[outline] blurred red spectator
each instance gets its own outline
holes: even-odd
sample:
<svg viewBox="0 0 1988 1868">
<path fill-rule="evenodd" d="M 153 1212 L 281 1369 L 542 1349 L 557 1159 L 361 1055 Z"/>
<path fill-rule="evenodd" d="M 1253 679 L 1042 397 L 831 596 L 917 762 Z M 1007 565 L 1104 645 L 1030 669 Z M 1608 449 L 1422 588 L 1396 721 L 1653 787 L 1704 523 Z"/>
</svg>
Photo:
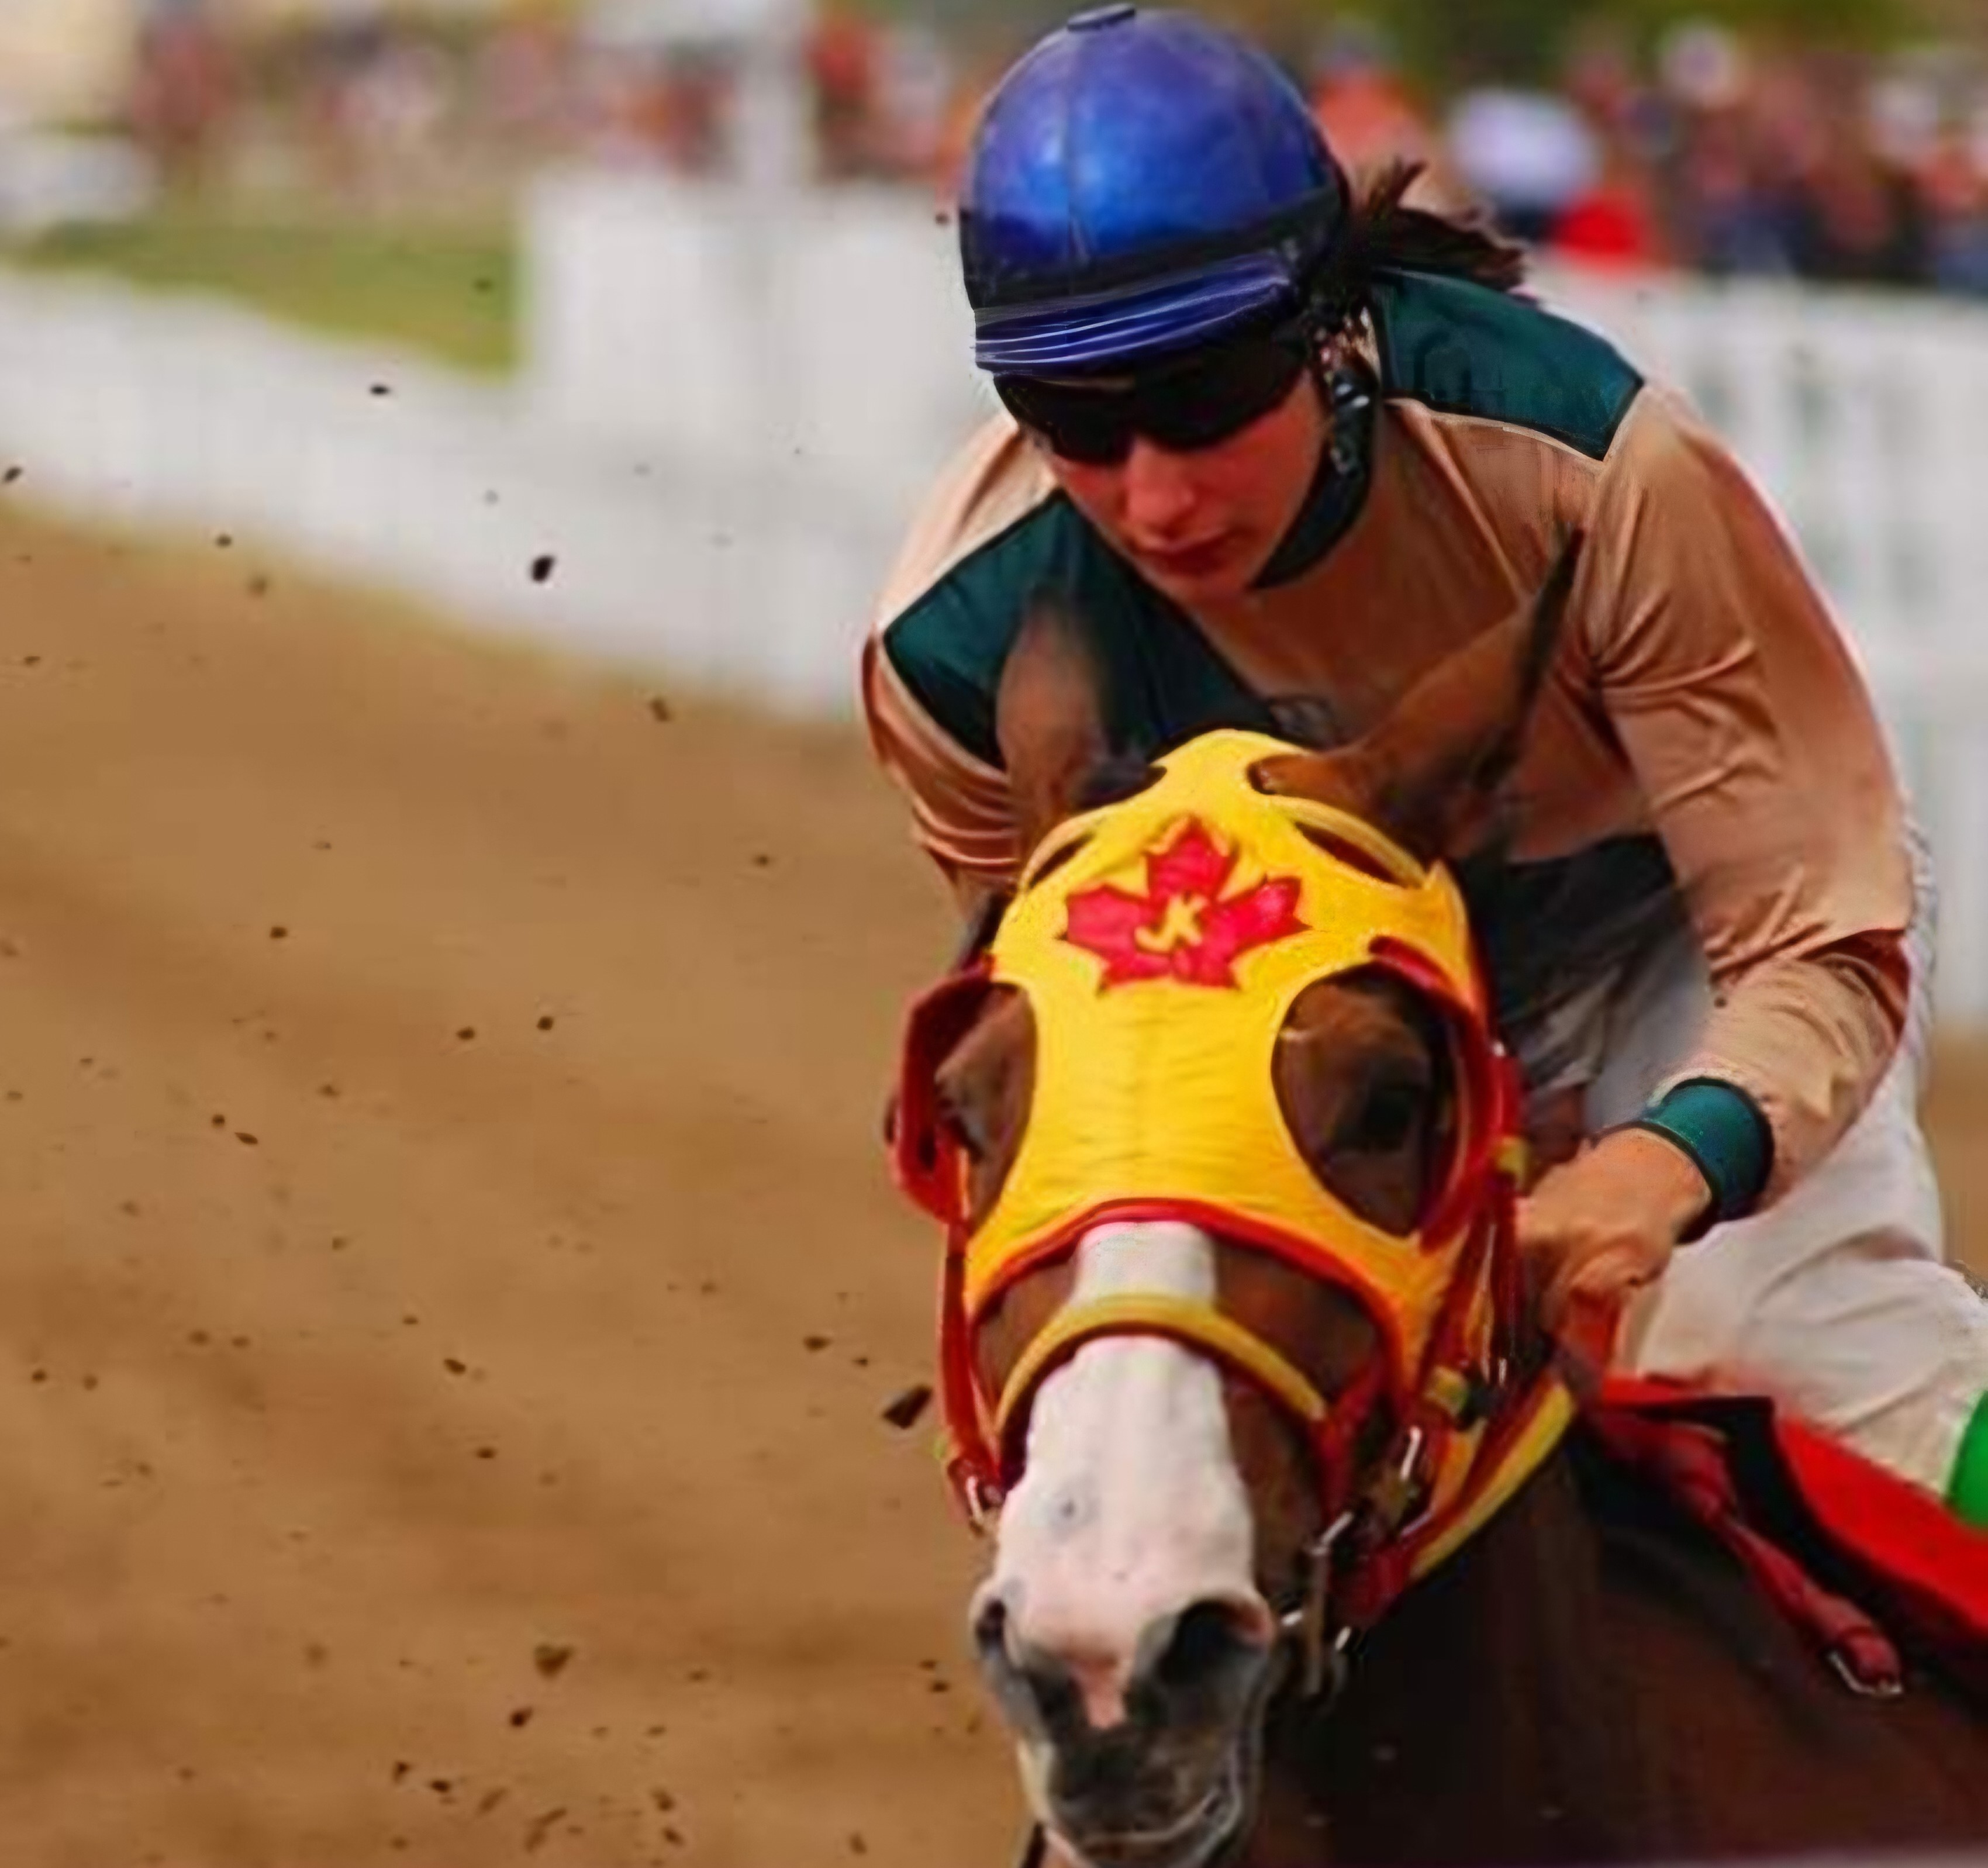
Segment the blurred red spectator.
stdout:
<svg viewBox="0 0 1988 1868">
<path fill-rule="evenodd" d="M 178 0 L 176 4 L 148 11 L 138 31 L 137 60 L 130 106 L 133 130 L 169 185 L 189 187 L 202 180 L 232 103 L 232 70 L 226 45 L 205 5 Z"/>
<path fill-rule="evenodd" d="M 1657 204 L 1646 173 L 1618 146 L 1611 146 L 1605 157 L 1602 172 L 1594 184 L 1574 198 L 1560 213 L 1550 235 L 1550 245 L 1557 253 L 1588 264 L 1645 269 L 1667 262 L 1670 255 Z"/>
<path fill-rule="evenodd" d="M 1435 133 L 1394 74 L 1381 69 L 1353 68 L 1327 76 L 1314 88 L 1312 101 L 1314 112 L 1340 160 L 1355 175 L 1371 175 L 1398 160 L 1428 161 L 1437 153 Z"/>
<path fill-rule="evenodd" d="M 1924 276 L 1927 268 L 1922 204 L 1907 179 L 1880 161 L 1865 142 L 1845 130 L 1833 139 L 1824 158 L 1800 176 L 1790 204 L 1791 245 L 1797 272 L 1806 276 L 1836 282 L 1903 285 Z"/>
<path fill-rule="evenodd" d="M 875 119 L 881 60 L 877 29 L 868 20 L 843 8 L 828 5 L 820 9 L 806 42 L 806 62 L 813 89 L 819 150 L 824 174 L 833 177 L 867 174 L 873 166 L 872 134 Z"/>
<path fill-rule="evenodd" d="M 1439 130 L 1391 60 L 1382 42 L 1365 30 L 1347 24 L 1332 32 L 1319 58 L 1310 98 L 1313 110 L 1334 151 L 1357 184 L 1401 160 L 1424 165 L 1427 172 L 1409 197 L 1418 204 L 1442 211 L 1466 206 L 1466 197 L 1451 177 Z"/>
</svg>

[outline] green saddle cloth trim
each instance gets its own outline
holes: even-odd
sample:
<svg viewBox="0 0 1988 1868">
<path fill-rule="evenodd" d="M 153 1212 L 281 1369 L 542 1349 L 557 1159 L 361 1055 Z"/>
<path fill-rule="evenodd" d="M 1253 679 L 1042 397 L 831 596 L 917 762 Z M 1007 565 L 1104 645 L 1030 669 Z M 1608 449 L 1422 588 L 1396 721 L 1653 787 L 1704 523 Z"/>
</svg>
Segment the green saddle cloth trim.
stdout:
<svg viewBox="0 0 1988 1868">
<path fill-rule="evenodd" d="M 1988 1529 L 1988 1396 L 1985 1394 L 1963 1437 L 1949 1495 L 1949 1504 L 1963 1522 Z"/>
</svg>

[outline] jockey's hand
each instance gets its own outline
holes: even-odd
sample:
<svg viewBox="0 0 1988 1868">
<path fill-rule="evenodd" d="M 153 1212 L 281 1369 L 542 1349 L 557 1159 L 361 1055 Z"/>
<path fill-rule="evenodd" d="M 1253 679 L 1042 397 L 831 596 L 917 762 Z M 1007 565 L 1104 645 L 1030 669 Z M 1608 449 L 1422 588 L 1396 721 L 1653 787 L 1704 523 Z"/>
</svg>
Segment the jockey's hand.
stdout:
<svg viewBox="0 0 1988 1868">
<path fill-rule="evenodd" d="M 1702 1220 L 1712 1196 L 1702 1172 L 1681 1147 L 1646 1130 L 1628 1129 L 1609 1132 L 1578 1155 L 1546 1174 L 1518 1208 L 1516 1237 L 1545 1329 L 1564 1336 L 1570 1326 L 1607 1319 L 1611 1334 L 1614 1316 L 1637 1289 L 1661 1279 L 1679 1245 Z"/>
</svg>

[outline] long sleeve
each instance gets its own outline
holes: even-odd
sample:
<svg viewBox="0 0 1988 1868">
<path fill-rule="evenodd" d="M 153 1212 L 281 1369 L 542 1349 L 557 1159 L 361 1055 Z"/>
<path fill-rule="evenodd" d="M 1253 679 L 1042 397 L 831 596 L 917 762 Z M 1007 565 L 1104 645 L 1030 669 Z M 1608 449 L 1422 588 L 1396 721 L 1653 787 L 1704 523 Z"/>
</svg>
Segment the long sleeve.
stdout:
<svg viewBox="0 0 1988 1868">
<path fill-rule="evenodd" d="M 1621 741 L 1682 889 L 1712 973 L 1716 1005 L 1698 1051 L 1673 1081 L 1709 1078 L 1745 1091 L 1766 1118 L 1774 1143 L 1770 1201 L 1824 1154 L 1870 1099 L 1898 1042 L 1910 985 L 1904 937 L 1914 907 L 1901 795 L 1865 685 L 1824 603 L 1767 505 L 1723 446 L 1675 400 L 1647 390 L 1617 439 L 1595 494 L 1590 555 L 1574 599 L 1610 724 Z"/>
<path fill-rule="evenodd" d="M 874 636 L 865 646 L 861 674 L 862 701 L 871 743 L 879 764 L 904 795 L 911 809 L 915 839 L 957 887 L 964 879 L 998 887 L 1011 880 L 1017 864 L 1016 827 L 1005 775 L 970 755 L 928 714 L 894 666 L 884 638 Z"/>
</svg>

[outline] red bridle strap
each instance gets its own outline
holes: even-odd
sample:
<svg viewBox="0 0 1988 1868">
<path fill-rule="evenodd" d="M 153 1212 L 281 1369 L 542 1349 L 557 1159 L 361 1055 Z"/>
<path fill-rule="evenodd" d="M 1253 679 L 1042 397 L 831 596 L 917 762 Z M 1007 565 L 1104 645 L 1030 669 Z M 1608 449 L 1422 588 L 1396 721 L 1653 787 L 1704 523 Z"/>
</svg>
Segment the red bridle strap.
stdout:
<svg viewBox="0 0 1988 1868">
<path fill-rule="evenodd" d="M 1260 1390 L 1298 1427 L 1315 1461 L 1322 1524 L 1332 1525 L 1356 1504 L 1362 1524 L 1346 1593 L 1361 1626 L 1378 1617 L 1418 1572 L 1416 1553 L 1443 1546 L 1458 1515 L 1481 1491 L 1482 1468 L 1506 1439 L 1506 1416 L 1531 1414 L 1530 1397 L 1510 1393 L 1508 1362 L 1520 1332 L 1523 1292 L 1516 1245 L 1515 1204 L 1523 1164 L 1516 1070 L 1483 1035 L 1479 1013 L 1450 995 L 1439 975 L 1411 949 L 1391 942 L 1377 947 L 1376 959 L 1434 995 L 1459 1022 L 1463 1156 L 1441 1202 L 1445 1227 L 1468 1227 L 1467 1240 L 1445 1289 L 1418 1368 L 1408 1380 L 1387 1455 L 1364 1495 L 1354 1498 L 1355 1461 L 1391 1387 L 1380 1357 L 1330 1401 L 1276 1349 L 1215 1307 L 1158 1295 L 1128 1296 L 1066 1308 L 1030 1345 L 993 1409 L 982 1399 L 966 1303 L 967 1225 L 962 1162 L 940 1120 L 933 1092 L 936 1068 L 979 1016 L 992 985 L 983 968 L 953 976 L 918 1005 L 911 1024 L 893 1141 L 898 1176 L 909 1193 L 948 1227 L 941 1299 L 940 1366 L 948 1476 L 970 1522 L 981 1529 L 1018 1471 L 1027 1413 L 1043 1380 L 1087 1343 L 1107 1336 L 1159 1336 L 1202 1353 Z M 1485 1429 L 1472 1474 L 1436 1519 L 1425 1508 L 1458 1432 L 1479 1424 Z M 1472 1344 L 1472 1323 L 1487 1293 L 1493 1315 L 1489 1345 Z M 1491 1366 L 1470 1366 L 1474 1346 Z"/>
</svg>

